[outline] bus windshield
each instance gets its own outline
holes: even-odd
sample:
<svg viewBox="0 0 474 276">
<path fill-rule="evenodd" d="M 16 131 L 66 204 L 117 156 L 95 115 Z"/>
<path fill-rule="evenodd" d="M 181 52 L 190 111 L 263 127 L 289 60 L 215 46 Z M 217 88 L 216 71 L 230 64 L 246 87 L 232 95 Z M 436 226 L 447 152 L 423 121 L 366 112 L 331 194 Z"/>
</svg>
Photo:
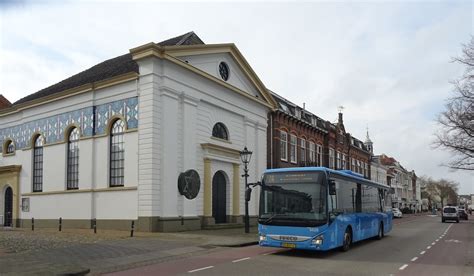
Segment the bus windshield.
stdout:
<svg viewBox="0 0 474 276">
<path fill-rule="evenodd" d="M 284 172 L 282 173 L 268 173 L 264 175 L 260 202 L 259 223 L 266 225 L 279 225 L 312 227 L 322 225 L 327 222 L 326 199 L 327 198 L 326 191 L 325 176 L 324 172 Z"/>
</svg>

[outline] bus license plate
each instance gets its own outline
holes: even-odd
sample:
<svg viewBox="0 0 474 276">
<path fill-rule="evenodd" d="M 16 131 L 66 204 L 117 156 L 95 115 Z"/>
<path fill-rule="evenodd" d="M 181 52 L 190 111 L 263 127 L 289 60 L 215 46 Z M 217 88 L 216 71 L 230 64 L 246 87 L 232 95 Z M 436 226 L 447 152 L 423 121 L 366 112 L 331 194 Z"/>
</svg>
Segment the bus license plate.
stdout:
<svg viewBox="0 0 474 276">
<path fill-rule="evenodd" d="M 282 243 L 282 247 L 287 248 L 296 248 L 296 244 L 292 243 Z"/>
</svg>

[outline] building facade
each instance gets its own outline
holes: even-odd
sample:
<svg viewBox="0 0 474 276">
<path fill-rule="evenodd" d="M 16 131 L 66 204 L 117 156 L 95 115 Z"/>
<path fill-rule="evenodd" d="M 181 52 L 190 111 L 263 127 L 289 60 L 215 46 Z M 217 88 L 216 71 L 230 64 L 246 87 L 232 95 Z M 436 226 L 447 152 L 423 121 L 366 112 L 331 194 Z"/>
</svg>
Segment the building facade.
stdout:
<svg viewBox="0 0 474 276">
<path fill-rule="evenodd" d="M 267 113 L 275 107 L 275 101 L 234 44 L 204 44 L 196 34 L 192 32 L 158 43 L 149 43 L 133 49 L 127 54 L 108 60 L 52 86 L 30 95 L 0 110 L 0 142 L 2 149 L 0 160 L 0 205 L 5 225 L 29 227 L 33 217 L 37 227 L 49 227 L 57 225 L 57 220 L 62 217 L 64 227 L 89 228 L 93 222 L 100 228 L 129 229 L 131 221 L 136 221 L 139 231 L 176 231 L 198 229 L 218 223 L 241 222 L 244 208 L 244 183 L 239 152 L 245 147 L 254 152 L 249 166 L 250 182 L 256 182 L 266 167 Z M 258 193 L 250 201 L 250 215 L 256 216 L 258 208 Z"/>
<path fill-rule="evenodd" d="M 338 115 L 338 119 L 337 123 L 332 123 L 324 120 L 310 112 L 303 107 L 298 106 L 286 99 L 275 93 L 272 94 L 279 106 L 268 115 L 268 146 L 267 151 L 268 159 L 267 168 L 279 168 L 303 166 L 323 166 L 333 169 L 342 170 L 347 169 L 361 174 L 370 179 L 370 169 L 369 162 L 371 155 L 365 144 L 345 131 L 342 111 Z"/>
</svg>

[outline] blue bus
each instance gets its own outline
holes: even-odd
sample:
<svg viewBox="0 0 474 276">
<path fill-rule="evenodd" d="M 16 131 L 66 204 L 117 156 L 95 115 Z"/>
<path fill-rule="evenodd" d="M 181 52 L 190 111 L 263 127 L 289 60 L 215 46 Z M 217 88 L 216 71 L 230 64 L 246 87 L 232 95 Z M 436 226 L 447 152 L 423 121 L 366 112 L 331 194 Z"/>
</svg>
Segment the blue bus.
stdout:
<svg viewBox="0 0 474 276">
<path fill-rule="evenodd" d="M 323 167 L 303 167 L 301 168 L 269 169 L 263 175 L 261 186 L 258 226 L 260 246 L 291 248 L 323 251 L 340 247 L 342 251 L 347 251 L 352 243 L 373 237 L 380 239 L 392 229 L 392 220 L 390 186 L 373 182 L 366 179 L 361 175 L 348 170 L 334 170 Z"/>
</svg>

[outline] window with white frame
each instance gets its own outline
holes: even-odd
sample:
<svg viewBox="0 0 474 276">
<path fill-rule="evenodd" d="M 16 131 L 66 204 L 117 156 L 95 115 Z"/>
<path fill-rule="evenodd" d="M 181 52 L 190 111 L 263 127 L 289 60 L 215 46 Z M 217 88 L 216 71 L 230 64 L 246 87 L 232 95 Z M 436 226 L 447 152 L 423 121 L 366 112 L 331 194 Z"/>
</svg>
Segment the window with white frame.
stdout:
<svg viewBox="0 0 474 276">
<path fill-rule="evenodd" d="M 294 135 L 290 135 L 290 162 L 295 163 L 297 162 L 297 137 Z"/>
<path fill-rule="evenodd" d="M 79 144 L 80 134 L 78 128 L 75 127 L 70 131 L 68 139 L 67 164 L 67 189 L 78 189 L 79 171 Z"/>
<path fill-rule="evenodd" d="M 322 146 L 318 144 L 317 146 L 316 157 L 316 165 L 318 166 L 322 166 Z"/>
<path fill-rule="evenodd" d="M 355 159 L 353 158 L 351 158 L 351 162 L 352 166 L 351 164 L 351 170 L 355 172 L 356 170 L 355 163 Z"/>
<path fill-rule="evenodd" d="M 364 175 L 367 176 L 368 176 L 368 163 L 364 163 Z"/>
<path fill-rule="evenodd" d="M 306 140 L 302 138 L 300 142 L 300 148 L 301 152 L 300 154 L 300 158 L 302 162 L 306 162 Z"/>
<path fill-rule="evenodd" d="M 43 184 L 43 147 L 45 142 L 44 137 L 43 135 L 39 135 L 34 139 L 33 150 L 33 192 L 42 192 Z"/>
<path fill-rule="evenodd" d="M 341 154 L 338 150 L 336 153 L 336 158 L 337 162 L 336 165 L 337 163 L 336 169 L 341 169 Z"/>
<path fill-rule="evenodd" d="M 287 133 L 283 131 L 280 131 L 280 156 L 281 160 L 286 161 L 288 160 L 287 153 L 288 153 L 287 148 Z"/>
<path fill-rule="evenodd" d="M 359 173 L 361 172 L 361 164 L 360 160 L 358 160 L 356 161 L 357 167 L 356 172 Z"/>
<path fill-rule="evenodd" d="M 330 169 L 334 169 L 335 161 L 335 150 L 331 148 L 329 150 L 329 167 Z"/>
<path fill-rule="evenodd" d="M 309 142 L 309 158 L 311 162 L 315 162 L 315 146 L 316 146 L 314 142 Z"/>
<path fill-rule="evenodd" d="M 109 143 L 109 161 L 110 159 L 109 170 L 110 173 L 109 178 L 109 186 L 111 187 L 124 186 L 124 171 L 125 161 L 124 157 L 125 149 L 124 144 L 125 124 L 123 120 L 117 119 L 113 124 L 110 132 Z"/>
<path fill-rule="evenodd" d="M 347 157 L 344 153 L 342 156 L 342 169 L 345 169 L 343 170 L 347 169 L 346 164 L 346 159 Z"/>
</svg>

